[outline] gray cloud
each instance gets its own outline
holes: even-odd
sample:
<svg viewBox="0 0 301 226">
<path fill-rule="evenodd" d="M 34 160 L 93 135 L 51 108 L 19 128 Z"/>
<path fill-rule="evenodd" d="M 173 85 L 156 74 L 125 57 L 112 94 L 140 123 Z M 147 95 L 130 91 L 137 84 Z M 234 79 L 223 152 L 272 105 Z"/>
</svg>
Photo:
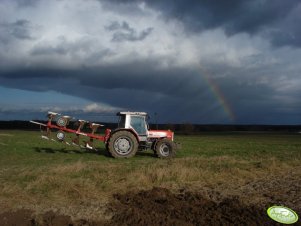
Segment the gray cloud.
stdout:
<svg viewBox="0 0 301 226">
<path fill-rule="evenodd" d="M 36 5 L 40 0 L 11 0 L 15 2 L 16 2 L 19 7 L 32 7 Z"/>
<path fill-rule="evenodd" d="M 124 21 L 121 23 L 115 21 L 110 24 L 111 25 L 104 27 L 109 31 L 114 31 L 113 36 L 111 40 L 114 42 L 131 41 L 141 41 L 145 39 L 148 35 L 150 35 L 153 30 L 154 29 L 150 27 L 145 29 L 140 32 L 138 32 L 134 29 L 131 27 L 130 27 L 128 23 Z"/>
<path fill-rule="evenodd" d="M 112 31 L 119 30 L 123 30 L 130 33 L 134 33 L 135 31 L 134 29 L 130 27 L 128 23 L 124 21 L 121 23 L 117 22 L 119 21 L 115 21 L 113 22 L 109 25 L 105 27 L 107 30 Z"/>
<path fill-rule="evenodd" d="M 32 40 L 34 39 L 33 30 L 34 32 L 34 27 L 31 23 L 31 22 L 25 19 L 19 19 L 14 22 L 10 23 L 8 22 L 4 22 L 0 23 L 1 34 L 0 35 L 0 40 L 7 43 L 12 38 L 23 40 Z"/>
<path fill-rule="evenodd" d="M 137 34 L 134 32 L 135 33 L 130 33 L 118 32 L 114 33 L 112 40 L 112 41 L 116 42 L 127 41 L 141 41 L 143 40 L 152 32 L 153 28 L 148 28 L 144 30 L 141 33 Z"/>
<path fill-rule="evenodd" d="M 30 52 L 31 56 L 36 57 L 43 56 L 53 57 L 57 56 L 83 59 L 82 55 L 85 55 L 86 60 L 81 60 L 81 65 L 84 67 L 85 64 L 91 65 L 96 64 L 106 57 L 112 56 L 115 54 L 114 51 L 108 48 L 102 47 L 98 49 L 95 49 L 95 40 L 92 40 L 85 38 L 74 41 L 71 41 L 64 37 L 60 35 L 53 44 L 49 43 L 38 43 L 32 48 Z M 45 62 L 45 64 L 49 64 L 49 62 Z"/>
<path fill-rule="evenodd" d="M 118 14 L 123 15 L 127 15 L 144 16 L 145 14 L 146 13 L 142 10 L 141 9 L 137 3 L 144 2 L 139 0 L 127 1 L 129 0 L 122 1 L 116 0 L 112 1 L 104 0 L 97 0 L 101 5 L 104 10 L 118 12 Z"/>
<path fill-rule="evenodd" d="M 64 46 L 59 45 L 57 46 L 50 46 L 46 47 L 46 46 L 41 47 L 37 47 L 32 50 L 31 54 L 34 55 L 49 55 L 54 54 L 65 55 L 69 50 Z"/>
<path fill-rule="evenodd" d="M 88 50 L 90 49 L 90 42 L 78 41 L 80 42 L 74 43 L 68 42 L 65 37 L 61 36 L 56 39 L 56 43 L 51 45 L 43 43 L 39 43 L 33 47 L 32 51 L 31 52 L 32 55 L 53 55 L 51 54 L 65 55 L 71 52 L 75 52 L 79 51 L 83 49 Z"/>
<path fill-rule="evenodd" d="M 16 38 L 23 39 L 33 39 L 33 38 L 30 33 L 31 26 L 29 21 L 27 20 L 17 20 L 17 21 L 8 25 L 12 35 Z"/>
</svg>

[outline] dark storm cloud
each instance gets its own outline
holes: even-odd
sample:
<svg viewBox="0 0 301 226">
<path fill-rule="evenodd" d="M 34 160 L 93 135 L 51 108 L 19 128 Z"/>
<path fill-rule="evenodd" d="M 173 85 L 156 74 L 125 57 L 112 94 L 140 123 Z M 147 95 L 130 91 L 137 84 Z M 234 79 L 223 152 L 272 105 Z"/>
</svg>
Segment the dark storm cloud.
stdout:
<svg viewBox="0 0 301 226">
<path fill-rule="evenodd" d="M 301 19 L 301 2 L 297 7 L 293 9 L 291 13 L 285 18 L 282 19 L 279 23 L 279 24 L 273 26 L 268 34 L 269 35 L 273 37 L 272 39 L 272 43 L 276 46 L 281 46 L 288 45 L 301 47 L 301 31 L 300 27 Z"/>
<path fill-rule="evenodd" d="M 183 106 L 183 102 L 189 95 L 198 95 L 199 85 L 199 79 L 194 77 L 192 74 L 185 77 L 181 76 L 181 71 L 176 72 L 171 79 L 169 75 L 170 71 L 156 71 L 151 67 L 144 64 L 134 70 L 132 65 L 115 65 L 111 67 L 88 69 L 83 69 L 80 71 L 40 70 L 32 70 L 28 71 L 24 70 L 0 76 L 0 82 L 2 86 L 16 88 L 26 90 L 41 91 L 54 90 L 58 92 L 87 99 L 93 101 L 105 103 L 128 110 L 139 111 L 147 111 L 151 113 L 156 112 L 162 116 L 161 120 L 169 122 L 176 121 L 177 115 L 170 115 L 169 111 L 173 109 L 180 112 Z M 139 74 L 143 72 L 146 73 L 148 77 Z M 185 112 L 186 117 L 189 114 Z M 190 81 L 189 83 L 184 81 Z M 187 86 L 193 86 L 188 88 Z"/>
<path fill-rule="evenodd" d="M 182 0 L 167 0 L 165 1 L 155 0 L 146 1 L 145 3 L 161 11 L 166 18 L 175 18 L 184 22 L 191 30 L 200 30 L 214 28 L 222 26 L 225 26 L 229 32 L 239 32 L 243 31 L 250 32 L 255 32 L 263 26 L 281 20 L 295 7 L 300 3 L 296 0 L 289 1 L 275 0 L 255 0 L 251 1 L 231 0 L 226 1 L 220 0 L 192 0 L 188 1 Z M 113 2 L 122 6 L 125 4 L 133 4 L 133 1 L 125 1 L 113 0 L 109 2 Z M 144 2 L 140 0 L 136 0 L 137 3 Z"/>
<path fill-rule="evenodd" d="M 47 69 L 35 70 L 22 70 L 4 74 L 0 74 L 0 82 L 2 86 L 16 88 L 25 90 L 40 91 L 54 90 L 58 92 L 112 105 L 128 110 L 141 111 L 147 111 L 151 113 L 157 112 L 161 116 L 161 120 L 165 122 L 174 122 L 181 120 L 180 122 L 197 121 L 203 120 L 207 117 L 204 112 L 210 111 L 210 116 L 223 120 L 227 120 L 227 116 L 224 116 L 215 100 L 208 90 L 201 76 L 196 71 L 178 68 L 163 70 L 154 69 L 157 62 L 138 62 L 134 63 L 109 66 L 76 70 L 51 70 Z M 206 109 L 199 112 L 191 113 L 191 109 L 199 109 L 206 105 Z"/>
<path fill-rule="evenodd" d="M 40 91 L 54 90 L 61 93 L 88 99 L 94 101 L 99 101 L 128 110 L 145 111 L 152 113 L 157 112 L 162 118 L 163 122 L 189 122 L 193 121 L 206 123 L 229 122 L 227 116 L 219 103 L 217 98 L 212 91 L 206 82 L 201 72 L 196 69 L 179 68 L 167 69 L 155 69 L 156 61 L 123 64 L 115 64 L 111 66 L 106 66 L 94 68 L 83 68 L 80 70 L 36 69 L 15 71 L 10 73 L 0 74 L 0 83 L 4 86 L 27 90 Z M 274 100 L 275 92 L 269 84 L 257 84 L 248 78 L 255 75 L 250 74 L 246 79 L 236 79 L 236 74 L 242 72 L 233 70 L 232 71 L 234 75 L 229 77 L 215 78 L 214 80 L 223 92 L 224 97 L 229 100 L 233 110 L 237 116 L 236 122 L 242 122 L 247 117 L 249 123 L 262 123 L 266 122 L 275 123 L 275 114 L 280 114 L 280 109 L 283 105 Z"/>
<path fill-rule="evenodd" d="M 113 35 L 112 40 L 113 42 L 132 41 L 140 41 L 144 40 L 152 31 L 154 29 L 150 27 L 145 29 L 140 32 L 137 32 L 134 28 L 130 27 L 130 26 L 127 22 L 123 21 L 122 23 L 117 22 L 119 21 L 115 21 L 110 24 L 111 25 L 104 27 L 109 31 L 113 31 Z"/>
<path fill-rule="evenodd" d="M 14 86 L 17 88 L 39 91 L 44 89 L 49 91 L 55 87 L 63 90 L 58 90 L 58 91 L 74 89 L 74 87 L 65 86 L 65 82 L 82 87 L 98 88 L 114 90 L 122 89 L 127 90 L 136 90 L 157 93 L 163 95 L 169 95 L 179 97 L 186 98 L 194 94 L 198 89 L 201 84 L 201 77 L 197 76 L 194 71 L 188 69 L 176 68 L 161 70 L 156 69 L 157 61 L 133 62 L 134 63 L 115 64 L 110 66 L 88 67 L 83 67 L 80 69 L 69 70 L 59 69 L 49 69 L 45 68 L 39 69 L 24 69 L 0 74 L 0 80 L 2 85 L 10 86 Z M 58 81 L 62 81 L 65 80 L 64 86 L 61 87 Z M 49 81 L 55 81 L 55 83 L 49 85 Z M 138 97 L 133 97 L 133 100 L 141 98 L 137 96 Z M 95 99 L 99 98 L 99 96 L 95 95 Z M 183 87 L 183 83 L 187 84 Z M 185 88 L 185 86 L 189 87 L 189 89 Z"/>
<path fill-rule="evenodd" d="M 109 3 L 115 5 L 115 10 L 122 9 L 127 6 L 132 6 L 136 1 L 136 4 L 144 2 L 148 5 L 161 12 L 166 19 L 176 19 L 183 22 L 187 31 L 192 32 L 198 32 L 210 29 L 223 28 L 228 35 L 232 35 L 243 32 L 253 35 L 258 34 L 264 35 L 270 39 L 274 45 L 278 46 L 289 45 L 301 47 L 301 39 L 299 25 L 301 21 L 301 2 L 298 0 L 291 0 L 287 1 L 279 0 L 255 0 L 251 1 L 233 0 L 193 0 L 189 1 L 183 0 L 170 0 L 162 1 L 158 0 L 144 1 L 139 0 L 133 1 L 127 1 L 113 0 Z M 293 17 L 290 14 L 295 10 Z"/>
<path fill-rule="evenodd" d="M 165 70 L 156 70 L 154 65 L 158 64 L 155 60 L 150 62 L 137 62 L 126 64 L 98 68 L 94 70 L 86 71 L 85 76 L 81 78 L 80 83 L 85 86 L 98 88 L 99 87 L 107 89 L 120 89 L 137 90 L 155 93 L 163 95 L 170 95 L 170 96 L 186 98 L 196 93 L 193 92 L 201 86 L 201 78 L 197 76 L 194 72 L 187 69 L 176 68 Z M 182 86 L 185 81 L 185 87 Z M 133 97 L 134 99 L 139 97 Z"/>
</svg>

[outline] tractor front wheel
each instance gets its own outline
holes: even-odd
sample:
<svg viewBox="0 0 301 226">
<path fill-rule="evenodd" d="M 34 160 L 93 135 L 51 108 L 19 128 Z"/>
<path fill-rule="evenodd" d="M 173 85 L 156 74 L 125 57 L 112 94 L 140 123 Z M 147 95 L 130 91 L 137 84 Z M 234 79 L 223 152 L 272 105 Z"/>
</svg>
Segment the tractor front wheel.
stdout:
<svg viewBox="0 0 301 226">
<path fill-rule="evenodd" d="M 170 140 L 165 138 L 157 142 L 156 146 L 155 151 L 156 156 L 160 158 L 170 158 L 174 156 L 175 154 L 175 144 Z"/>
<path fill-rule="evenodd" d="M 118 131 L 112 134 L 112 135 L 109 140 L 108 146 L 108 150 L 111 155 L 115 158 L 128 158 L 133 157 L 136 153 L 138 149 L 138 142 L 136 138 L 131 132 L 122 130 L 124 131 Z"/>
</svg>

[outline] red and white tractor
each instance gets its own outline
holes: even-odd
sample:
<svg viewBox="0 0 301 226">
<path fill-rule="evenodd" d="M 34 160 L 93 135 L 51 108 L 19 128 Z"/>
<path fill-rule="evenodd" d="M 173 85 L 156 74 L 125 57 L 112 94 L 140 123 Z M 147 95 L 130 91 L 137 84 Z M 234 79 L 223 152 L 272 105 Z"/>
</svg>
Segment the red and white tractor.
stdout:
<svg viewBox="0 0 301 226">
<path fill-rule="evenodd" d="M 78 127 L 74 129 L 67 128 L 71 119 L 71 116 L 61 116 L 60 114 L 52 112 L 48 112 L 48 122 L 45 124 L 39 122 L 31 121 L 30 122 L 46 128 L 41 138 L 55 140 L 50 137 L 52 131 L 56 131 L 56 140 L 69 145 L 71 144 L 89 149 L 95 149 L 93 141 L 98 140 L 103 141 L 107 150 L 112 157 L 117 158 L 127 158 L 132 157 L 139 151 L 150 149 L 154 151 L 155 155 L 160 158 L 169 158 L 174 156 L 176 151 L 176 145 L 174 141 L 174 132 L 167 130 L 150 130 L 147 121 L 147 113 L 143 112 L 118 112 L 119 120 L 118 126 L 115 130 L 106 129 L 104 135 L 100 135 L 96 134 L 98 128 L 104 125 L 89 122 L 84 120 L 78 120 Z M 70 143 L 65 140 L 65 133 L 73 133 L 75 136 Z M 86 124 L 90 124 L 91 132 L 87 133 L 82 131 Z M 84 145 L 80 145 L 80 136 L 88 137 L 88 141 L 83 141 Z M 56 119 L 56 124 L 52 123 Z"/>
</svg>

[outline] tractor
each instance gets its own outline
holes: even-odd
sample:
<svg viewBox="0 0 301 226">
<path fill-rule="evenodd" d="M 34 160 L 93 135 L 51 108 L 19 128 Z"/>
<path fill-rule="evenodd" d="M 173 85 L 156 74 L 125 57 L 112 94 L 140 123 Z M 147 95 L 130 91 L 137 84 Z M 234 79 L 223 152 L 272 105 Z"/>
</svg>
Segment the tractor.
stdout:
<svg viewBox="0 0 301 226">
<path fill-rule="evenodd" d="M 116 114 L 119 118 L 118 126 L 115 130 L 107 129 L 105 131 L 105 135 L 100 135 L 96 134 L 98 128 L 102 126 L 101 124 L 93 123 L 83 120 L 78 120 L 78 126 L 76 130 L 74 129 L 67 128 L 71 119 L 71 116 L 60 116 L 60 114 L 52 112 L 48 112 L 48 120 L 47 124 L 34 121 L 29 121 L 32 123 L 37 124 L 47 129 L 43 133 L 42 138 L 55 141 L 55 140 L 50 138 L 51 132 L 55 130 L 56 132 L 56 141 L 69 145 L 72 144 L 83 148 L 95 150 L 93 140 L 99 140 L 104 142 L 106 149 L 111 156 L 115 158 L 129 158 L 134 156 L 137 152 L 149 149 L 153 150 L 155 155 L 160 158 L 170 158 L 174 156 L 176 151 L 176 144 L 174 141 L 174 132 L 167 130 L 149 130 L 149 126 L 147 122 L 148 115 L 144 112 L 130 112 L 120 112 Z M 76 135 L 69 144 L 65 138 L 65 133 L 72 133 Z M 92 133 L 87 133 L 82 131 L 86 124 L 89 124 Z M 84 141 L 84 145 L 80 145 L 80 136 L 88 137 L 89 141 Z M 56 118 L 56 124 L 52 123 Z"/>
</svg>

